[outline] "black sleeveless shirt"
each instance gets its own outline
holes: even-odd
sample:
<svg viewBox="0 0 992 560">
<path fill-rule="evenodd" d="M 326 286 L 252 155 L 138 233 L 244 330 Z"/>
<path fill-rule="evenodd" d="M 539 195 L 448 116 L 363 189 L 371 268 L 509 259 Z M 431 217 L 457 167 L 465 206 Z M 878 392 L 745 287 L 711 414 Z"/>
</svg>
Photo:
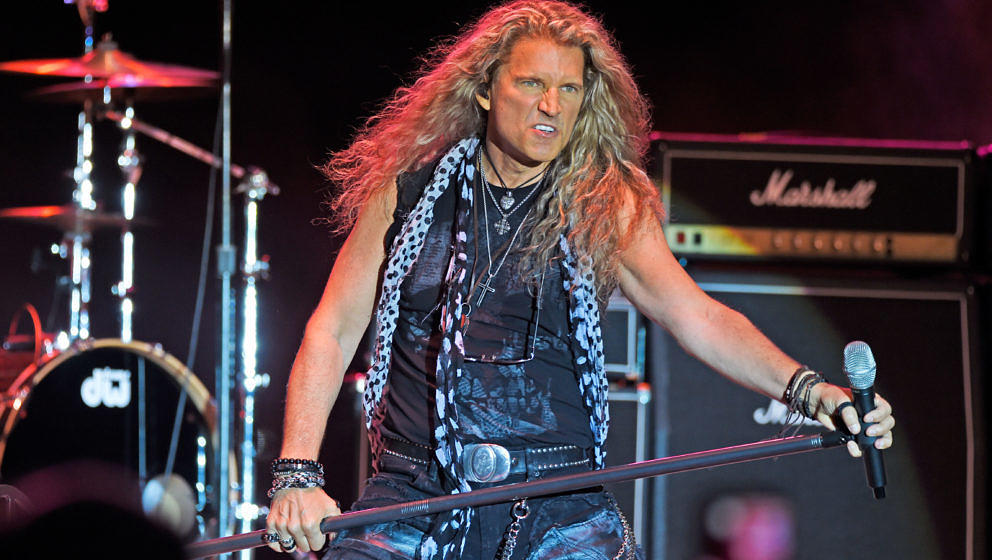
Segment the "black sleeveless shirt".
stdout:
<svg viewBox="0 0 992 560">
<path fill-rule="evenodd" d="M 542 305 L 535 334 L 537 287 L 523 282 L 516 267 L 528 224 L 524 224 L 501 267 L 506 245 L 529 211 L 536 212 L 537 191 L 508 217 L 509 228 L 502 236 L 495 226 L 501 217 L 492 198 L 477 179 L 474 196 L 476 208 L 470 210 L 470 222 L 477 225 L 467 227 L 467 268 L 476 280 L 468 326 L 464 331 L 466 356 L 497 356 L 501 362 L 527 358 L 535 341 L 534 359 L 521 364 L 505 365 L 465 361 L 464 374 L 456 387 L 459 438 L 465 443 L 488 442 L 515 448 L 537 445 L 572 444 L 591 448 L 592 436 L 574 372 L 569 340 L 568 299 L 563 286 L 559 263 L 548 263 L 541 291 Z M 418 259 L 403 282 L 388 381 L 383 397 L 384 414 L 382 434 L 428 445 L 432 444 L 436 361 L 441 340 L 439 325 L 444 279 L 451 257 L 457 193 L 453 185 L 435 202 L 434 219 Z M 387 249 L 433 174 L 433 165 L 398 178 L 398 202 L 393 225 L 387 235 Z M 499 268 L 480 306 L 479 302 L 491 253 L 493 270 Z M 539 186 L 514 188 L 513 195 L 518 202 Z M 507 190 L 491 185 L 492 194 L 498 201 Z"/>
</svg>

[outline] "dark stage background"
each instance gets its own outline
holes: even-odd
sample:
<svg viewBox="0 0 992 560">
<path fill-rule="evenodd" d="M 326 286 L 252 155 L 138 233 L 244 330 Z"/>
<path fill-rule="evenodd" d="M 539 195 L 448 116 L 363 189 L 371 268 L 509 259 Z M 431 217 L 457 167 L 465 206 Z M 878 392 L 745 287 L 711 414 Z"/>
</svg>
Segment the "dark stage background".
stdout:
<svg viewBox="0 0 992 560">
<path fill-rule="evenodd" d="M 587 2 L 615 33 L 654 109 L 654 125 L 657 130 L 702 132 L 785 131 L 853 137 L 992 141 L 992 40 L 988 39 L 992 2 L 915 0 L 904 1 L 808 3 L 786 2 L 719 2 L 691 8 L 679 3 Z M 261 166 L 282 189 L 282 195 L 266 197 L 261 206 L 261 252 L 271 256 L 271 280 L 261 284 L 261 370 L 271 374 L 272 384 L 258 398 L 262 466 L 277 452 L 284 386 L 304 325 L 318 298 L 340 241 L 314 223 L 327 187 L 314 167 L 332 150 L 345 147 L 352 132 L 416 66 L 415 59 L 439 37 L 453 34 L 484 9 L 484 4 L 459 2 L 408 3 L 391 6 L 330 2 L 234 2 L 233 90 L 233 162 Z M 138 196 L 137 214 L 157 224 L 136 230 L 136 307 L 134 339 L 158 343 L 181 360 L 185 360 L 193 309 L 209 172 L 205 165 L 141 135 L 137 145 L 146 158 Z M 0 207 L 69 203 L 76 137 L 76 107 L 31 101 L 24 94 L 60 79 L 2 73 L 0 83 Z M 111 32 L 122 50 L 144 60 L 218 69 L 220 48 L 220 8 L 215 2 L 116 2 L 97 18 L 96 33 Z M 82 30 L 75 7 L 47 0 L 25 3 L 3 17 L 0 60 L 81 56 Z M 0 221 L 0 326 L 25 302 L 32 302 L 45 318 L 52 306 L 54 271 L 31 271 L 32 250 L 58 241 L 58 233 L 40 227 Z M 212 140 L 218 98 L 139 104 L 135 116 L 208 149 Z M 93 241 L 94 295 L 90 309 L 95 337 L 117 337 L 117 311 L 108 287 L 119 278 L 119 235 L 101 231 Z M 96 197 L 109 209 L 119 208 L 121 177 L 114 163 L 120 139 L 117 129 L 105 121 L 96 127 Z M 213 392 L 217 287 L 212 269 L 195 372 Z"/>
</svg>

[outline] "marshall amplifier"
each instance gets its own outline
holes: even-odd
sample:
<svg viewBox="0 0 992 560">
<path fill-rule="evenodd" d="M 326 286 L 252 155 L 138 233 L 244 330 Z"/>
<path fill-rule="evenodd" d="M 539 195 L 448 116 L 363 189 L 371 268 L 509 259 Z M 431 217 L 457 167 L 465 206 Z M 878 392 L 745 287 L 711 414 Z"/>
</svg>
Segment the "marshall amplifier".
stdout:
<svg viewBox="0 0 992 560">
<path fill-rule="evenodd" d="M 652 137 L 655 157 L 654 176 L 661 188 L 668 213 L 667 238 L 675 254 L 686 256 L 768 260 L 833 260 L 951 264 L 962 265 L 970 261 L 975 150 L 969 143 L 812 138 L 758 135 L 738 136 L 656 133 Z"/>
</svg>

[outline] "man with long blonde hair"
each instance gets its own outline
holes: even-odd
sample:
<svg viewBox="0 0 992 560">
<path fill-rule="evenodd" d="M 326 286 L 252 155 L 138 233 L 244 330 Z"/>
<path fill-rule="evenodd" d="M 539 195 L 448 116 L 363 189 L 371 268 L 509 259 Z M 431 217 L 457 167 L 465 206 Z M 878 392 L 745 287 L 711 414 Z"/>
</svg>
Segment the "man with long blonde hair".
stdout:
<svg viewBox="0 0 992 560">
<path fill-rule="evenodd" d="M 267 521 L 273 549 L 319 550 L 326 544 L 318 523 L 341 511 L 323 489 L 323 467 L 316 462 L 327 417 L 341 386 L 344 371 L 372 317 L 376 320 L 375 352 L 364 399 L 375 472 L 353 509 L 363 509 L 513 482 L 604 467 L 608 414 L 599 308 L 617 287 L 648 317 L 669 330 L 686 349 L 724 375 L 833 427 L 838 419 L 855 432 L 861 428 L 848 393 L 781 352 L 744 317 L 711 299 L 694 284 L 670 253 L 661 228 L 662 207 L 643 166 L 649 127 L 648 108 L 614 42 L 599 21 L 569 3 L 525 0 L 497 6 L 430 55 L 412 86 L 400 88 L 346 149 L 333 155 L 324 172 L 343 189 L 332 205 L 339 229 L 351 229 L 308 326 L 289 379 L 282 456 L 273 464 L 272 507 Z M 333 540 L 328 558 L 485 558 L 634 557 L 638 549 L 613 497 L 598 488 L 571 494 L 461 510 L 344 531 Z M 892 409 L 881 397 L 867 419 L 881 449 L 892 445 Z"/>
</svg>

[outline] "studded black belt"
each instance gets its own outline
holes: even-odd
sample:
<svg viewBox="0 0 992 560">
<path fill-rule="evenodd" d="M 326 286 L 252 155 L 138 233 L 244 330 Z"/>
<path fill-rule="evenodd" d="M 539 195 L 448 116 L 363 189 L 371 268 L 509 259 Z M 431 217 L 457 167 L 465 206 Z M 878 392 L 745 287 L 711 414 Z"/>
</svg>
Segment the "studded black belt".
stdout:
<svg viewBox="0 0 992 560">
<path fill-rule="evenodd" d="M 462 464 L 468 481 L 482 483 L 503 481 L 511 475 L 524 474 L 531 478 L 546 472 L 590 464 L 591 453 L 586 449 L 573 445 L 561 445 L 510 450 L 501 445 L 488 443 L 471 443 L 464 445 Z M 433 458 L 433 450 L 428 446 L 387 437 L 383 439 L 385 453 L 400 457 L 417 464 L 429 465 Z"/>
</svg>

